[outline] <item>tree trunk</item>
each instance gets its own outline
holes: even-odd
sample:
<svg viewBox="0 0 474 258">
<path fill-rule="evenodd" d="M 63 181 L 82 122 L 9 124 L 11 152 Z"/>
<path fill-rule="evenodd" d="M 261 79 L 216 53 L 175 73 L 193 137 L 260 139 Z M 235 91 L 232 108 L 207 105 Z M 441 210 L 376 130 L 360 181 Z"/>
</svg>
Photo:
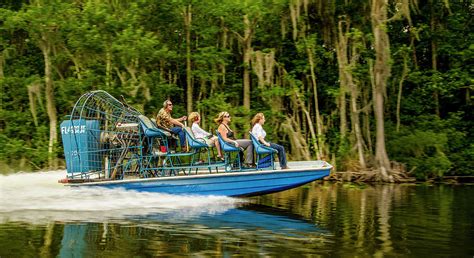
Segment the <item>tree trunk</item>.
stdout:
<svg viewBox="0 0 474 258">
<path fill-rule="evenodd" d="M 186 39 L 186 74 L 187 92 L 186 90 L 187 98 L 187 112 L 188 114 L 192 112 L 193 110 L 193 88 L 192 81 L 191 58 L 191 28 L 192 20 L 191 5 L 188 5 L 188 6 L 184 8 L 183 14 L 184 20 Z"/>
<path fill-rule="evenodd" d="M 159 70 L 160 72 L 159 73 L 160 83 L 163 83 L 165 80 L 165 61 L 164 59 L 160 59 Z"/>
<path fill-rule="evenodd" d="M 387 14 L 387 0 L 372 0 L 371 7 L 371 16 L 372 28 L 374 36 L 375 60 L 375 64 L 370 69 L 373 80 L 373 88 L 374 106 L 376 126 L 376 153 L 375 157 L 382 181 L 391 181 L 391 180 L 388 174 L 390 171 L 390 162 L 386 150 L 384 120 L 384 95 L 387 81 L 390 76 L 391 71 L 390 58 L 390 44 L 388 35 L 386 30 Z"/>
<path fill-rule="evenodd" d="M 358 153 L 359 163 L 362 169 L 364 169 L 367 167 L 365 159 L 364 150 L 364 143 L 361 129 L 359 113 L 357 102 L 358 96 L 359 95 L 358 88 L 355 84 L 351 84 L 351 118 L 354 130 L 354 134 L 356 139 L 356 145 Z"/>
<path fill-rule="evenodd" d="M 346 87 L 341 83 L 339 95 L 339 102 L 338 100 L 340 115 L 340 134 L 341 139 L 345 139 L 347 134 L 347 116 L 346 97 Z"/>
<path fill-rule="evenodd" d="M 64 44 L 63 46 L 62 46 L 65 51 L 69 56 L 74 64 L 74 68 L 76 73 L 77 79 L 82 80 L 82 76 L 81 69 L 82 69 L 81 65 L 79 61 L 69 50 Z M 64 79 L 63 77 L 62 80 Z"/>
<path fill-rule="evenodd" d="M 36 102 L 38 102 L 41 107 L 43 107 L 41 104 L 41 90 L 42 86 L 39 82 L 35 82 L 27 86 L 28 90 L 28 94 L 29 100 L 30 109 L 33 119 L 34 125 L 38 127 L 38 122 L 37 111 Z"/>
<path fill-rule="evenodd" d="M 357 85 L 352 75 L 351 67 L 355 67 L 357 61 L 359 57 L 356 42 L 352 42 L 349 44 L 347 32 L 349 31 L 350 25 L 349 21 L 339 21 L 338 26 L 338 37 L 336 43 L 336 51 L 339 68 L 340 82 L 341 93 L 349 89 L 351 94 L 350 97 L 351 122 L 352 122 L 353 133 L 355 137 L 355 144 L 357 148 L 359 163 L 362 169 L 366 168 L 366 164 L 364 152 L 364 143 L 361 129 L 358 105 L 358 101 L 360 93 Z M 346 114 L 345 116 L 346 108 L 344 104 L 341 108 L 341 126 L 346 123 Z M 341 130 L 341 136 L 345 136 L 345 129 Z M 348 52 L 349 45 L 352 45 L 352 51 Z M 347 24 L 345 29 L 343 29 L 343 23 Z M 345 101 L 345 95 L 341 101 Z"/>
<path fill-rule="evenodd" d="M 251 67 L 250 66 L 251 54 L 252 50 L 251 45 L 253 33 L 252 26 L 249 20 L 247 15 L 244 15 L 244 24 L 245 28 L 243 42 L 243 99 L 243 105 L 246 110 L 250 110 L 250 71 Z"/>
<path fill-rule="evenodd" d="M 45 73 L 45 95 L 47 111 L 48 116 L 49 120 L 50 131 L 49 135 L 48 154 L 48 164 L 50 169 L 57 169 L 57 161 L 55 151 L 55 147 L 57 143 L 57 113 L 55 105 L 54 90 L 53 82 L 52 77 L 52 66 L 50 57 L 51 51 L 51 47 L 47 35 L 43 34 L 40 41 L 40 47 L 42 51 L 44 57 Z"/>
<path fill-rule="evenodd" d="M 286 121 L 282 123 L 281 127 L 284 132 L 288 135 L 291 148 L 291 156 L 293 160 L 310 160 L 310 156 L 306 142 L 305 138 L 304 138 L 300 129 L 299 122 L 294 119 L 296 118 L 287 116 Z"/>
<path fill-rule="evenodd" d="M 417 34 L 418 32 L 412 27 L 409 28 L 410 34 L 410 47 L 412 51 L 413 66 L 415 69 L 416 71 L 418 68 L 418 63 L 417 59 L 416 50 L 415 39 L 417 39 Z"/>
<path fill-rule="evenodd" d="M 111 50 L 109 46 L 107 46 L 106 49 L 106 76 L 105 81 L 106 87 L 107 89 L 111 89 L 112 73 L 112 57 Z"/>
<path fill-rule="evenodd" d="M 396 116 L 397 123 L 396 124 L 396 131 L 399 132 L 400 124 L 400 115 L 401 101 L 402 95 L 403 83 L 408 73 L 408 58 L 405 54 L 404 56 L 403 69 L 401 77 L 399 83 L 399 87 L 397 99 Z"/>
<path fill-rule="evenodd" d="M 356 140 L 356 144 L 358 153 L 359 163 L 362 169 L 364 169 L 367 167 L 365 159 L 364 150 L 364 143 L 360 123 L 360 117 L 359 112 L 358 103 L 360 92 L 359 88 L 356 82 L 353 78 L 352 73 L 346 70 L 347 74 L 347 81 L 349 82 L 349 86 L 351 91 L 351 115 L 352 127 L 353 127 Z M 353 42 L 350 66 L 355 66 L 355 63 L 358 58 L 358 52 L 357 48 Z"/>
<path fill-rule="evenodd" d="M 293 0 L 295 1 L 290 1 L 289 5 L 291 22 L 292 23 L 293 31 L 292 36 L 293 34 L 293 40 L 296 41 L 298 33 L 298 27 L 299 9 L 299 1 L 297 0 Z"/>
<path fill-rule="evenodd" d="M 297 109 L 302 111 L 303 113 L 302 122 L 304 123 L 299 122 L 298 124 L 305 126 L 308 125 L 310 133 L 311 139 L 311 141 L 316 151 L 317 157 L 319 159 L 321 159 L 321 155 L 319 154 L 319 150 L 316 135 L 311 117 L 308 111 L 305 106 L 304 102 L 299 95 L 299 92 L 295 92 L 292 101 L 297 108 Z M 303 120 L 307 119 L 307 123 Z M 308 131 L 304 128 L 303 129 L 304 131 Z"/>
<path fill-rule="evenodd" d="M 435 40 L 433 36 L 435 32 L 436 28 L 436 22 L 434 10 L 433 1 L 430 1 L 431 7 L 431 19 L 430 24 L 432 37 L 431 42 L 431 50 L 432 68 L 435 74 L 437 71 L 437 45 Z M 439 101 L 439 94 L 438 90 L 435 89 L 433 95 L 435 107 L 435 113 L 439 118 L 440 116 Z"/>
<path fill-rule="evenodd" d="M 315 70 L 315 66 L 313 58 L 313 53 L 311 48 L 307 46 L 306 51 L 307 49 L 308 58 L 310 65 L 310 73 L 314 99 L 315 110 L 317 133 L 317 138 L 318 144 L 315 143 L 314 146 L 317 156 L 318 159 L 321 159 L 323 155 L 324 157 L 323 150 L 323 144 L 322 140 L 323 136 L 322 127 L 323 127 L 319 109 L 318 95 L 317 90 L 317 86 Z"/>
<path fill-rule="evenodd" d="M 370 102 L 370 90 L 368 89 L 363 91 L 362 92 L 362 102 L 364 107 L 363 110 L 363 116 L 365 137 L 367 144 L 367 148 L 370 153 L 368 154 L 372 155 L 373 153 L 373 147 L 372 140 L 370 119 L 371 115 L 371 109 L 372 105 Z M 364 89 L 364 86 L 360 87 Z"/>
<path fill-rule="evenodd" d="M 346 99 L 347 83 L 344 69 L 346 69 L 344 64 L 347 63 L 347 37 L 342 34 L 342 20 L 338 24 L 338 31 L 337 33 L 338 37 L 336 40 L 336 51 L 338 63 L 339 64 L 338 68 L 340 84 L 339 96 L 337 101 L 338 103 L 340 119 L 340 135 L 342 141 L 346 138 L 347 130 L 347 112 Z"/>
<path fill-rule="evenodd" d="M 224 19 L 225 18 L 221 17 L 222 29 L 222 40 L 221 47 L 222 49 L 226 49 L 227 47 L 228 34 L 228 30 L 225 26 L 224 23 Z M 225 62 L 224 62 L 220 64 L 220 68 L 222 76 L 221 81 L 223 86 L 224 84 L 225 86 L 226 78 L 226 67 Z"/>
<path fill-rule="evenodd" d="M 3 79 L 4 77 L 4 69 L 5 59 L 3 53 L 0 53 L 0 79 Z"/>
<path fill-rule="evenodd" d="M 212 77 L 210 90 L 208 95 L 207 96 L 207 97 L 212 96 L 213 92 L 214 92 L 218 89 L 219 83 L 218 77 L 219 71 L 218 65 L 212 65 L 213 76 Z"/>
</svg>

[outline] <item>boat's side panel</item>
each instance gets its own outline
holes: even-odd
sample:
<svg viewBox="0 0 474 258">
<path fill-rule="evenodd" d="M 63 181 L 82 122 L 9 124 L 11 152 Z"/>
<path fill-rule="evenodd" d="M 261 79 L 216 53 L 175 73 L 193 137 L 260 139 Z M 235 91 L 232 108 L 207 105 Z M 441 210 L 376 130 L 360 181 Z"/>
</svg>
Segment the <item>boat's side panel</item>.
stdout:
<svg viewBox="0 0 474 258">
<path fill-rule="evenodd" d="M 110 184 L 100 184 L 101 187 L 114 188 L 120 187 L 129 190 L 152 192 L 175 194 L 210 195 L 233 196 L 246 196 L 262 194 L 280 191 L 293 188 L 321 178 L 329 175 L 330 169 L 317 169 L 301 171 L 249 173 L 235 173 L 231 175 L 219 176 L 197 177 L 186 177 L 188 176 L 177 177 L 172 180 L 154 180 L 125 182 Z"/>
</svg>

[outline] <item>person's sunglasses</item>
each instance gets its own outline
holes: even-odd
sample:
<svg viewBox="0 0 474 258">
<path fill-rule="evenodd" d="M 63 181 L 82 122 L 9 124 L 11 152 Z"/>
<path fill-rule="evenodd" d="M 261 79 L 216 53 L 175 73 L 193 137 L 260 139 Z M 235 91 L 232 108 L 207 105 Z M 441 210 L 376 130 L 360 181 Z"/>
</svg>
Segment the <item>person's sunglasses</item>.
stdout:
<svg viewBox="0 0 474 258">
<path fill-rule="evenodd" d="M 173 106 L 173 104 L 171 103 L 166 104 L 169 106 Z"/>
<path fill-rule="evenodd" d="M 229 115 L 224 115 L 225 118 L 229 118 L 231 116 Z"/>
</svg>

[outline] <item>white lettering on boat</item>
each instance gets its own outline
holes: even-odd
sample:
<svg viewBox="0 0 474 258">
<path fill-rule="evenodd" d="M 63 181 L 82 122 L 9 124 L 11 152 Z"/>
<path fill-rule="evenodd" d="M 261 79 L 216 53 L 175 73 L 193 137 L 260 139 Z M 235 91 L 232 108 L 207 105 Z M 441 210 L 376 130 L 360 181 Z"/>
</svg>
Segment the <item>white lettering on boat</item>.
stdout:
<svg viewBox="0 0 474 258">
<path fill-rule="evenodd" d="M 73 133 L 74 134 L 81 134 L 85 133 L 86 129 L 86 126 L 84 125 L 79 125 L 75 126 L 65 126 L 61 127 L 61 134 L 65 135 Z"/>
</svg>

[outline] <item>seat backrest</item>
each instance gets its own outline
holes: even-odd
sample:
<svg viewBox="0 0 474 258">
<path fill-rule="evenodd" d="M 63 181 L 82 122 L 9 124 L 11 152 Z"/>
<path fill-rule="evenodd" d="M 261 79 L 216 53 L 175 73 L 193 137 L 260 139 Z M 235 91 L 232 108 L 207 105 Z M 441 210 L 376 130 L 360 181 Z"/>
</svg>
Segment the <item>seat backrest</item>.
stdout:
<svg viewBox="0 0 474 258">
<path fill-rule="evenodd" d="M 192 129 L 189 127 L 184 127 L 185 133 L 186 131 L 190 138 L 192 139 L 196 139 L 193 132 L 192 133 Z"/>
<path fill-rule="evenodd" d="M 191 148 L 198 148 L 209 147 L 203 142 L 199 141 L 195 138 L 193 133 L 191 129 L 188 127 L 184 127 L 184 131 L 185 133 L 186 139 L 188 143 Z"/>
<path fill-rule="evenodd" d="M 259 141 L 251 131 L 249 133 L 251 139 L 254 146 L 255 147 L 257 147 L 261 145 L 261 143 Z"/>
<path fill-rule="evenodd" d="M 277 152 L 276 150 L 272 148 L 262 144 L 252 132 L 249 132 L 250 138 L 251 138 L 254 149 L 257 154 L 267 154 L 273 152 Z"/>
<path fill-rule="evenodd" d="M 156 127 L 156 126 L 151 120 L 151 119 L 146 116 L 142 115 L 139 115 L 138 117 L 140 121 L 140 123 L 145 134 L 145 135 L 149 134 L 146 132 L 149 130 L 153 130 L 153 134 L 155 135 L 158 134 L 156 133 L 161 134 L 161 136 L 170 137 L 171 135 L 171 134 Z"/>
<path fill-rule="evenodd" d="M 148 117 L 143 115 L 139 115 L 138 117 L 142 125 L 143 129 L 155 128 L 156 127 L 153 123 Z"/>
<path fill-rule="evenodd" d="M 216 134 L 218 138 L 219 143 L 221 148 L 224 152 L 230 152 L 239 151 L 240 149 L 223 140 L 222 136 L 221 135 L 218 130 L 216 130 Z"/>
</svg>

